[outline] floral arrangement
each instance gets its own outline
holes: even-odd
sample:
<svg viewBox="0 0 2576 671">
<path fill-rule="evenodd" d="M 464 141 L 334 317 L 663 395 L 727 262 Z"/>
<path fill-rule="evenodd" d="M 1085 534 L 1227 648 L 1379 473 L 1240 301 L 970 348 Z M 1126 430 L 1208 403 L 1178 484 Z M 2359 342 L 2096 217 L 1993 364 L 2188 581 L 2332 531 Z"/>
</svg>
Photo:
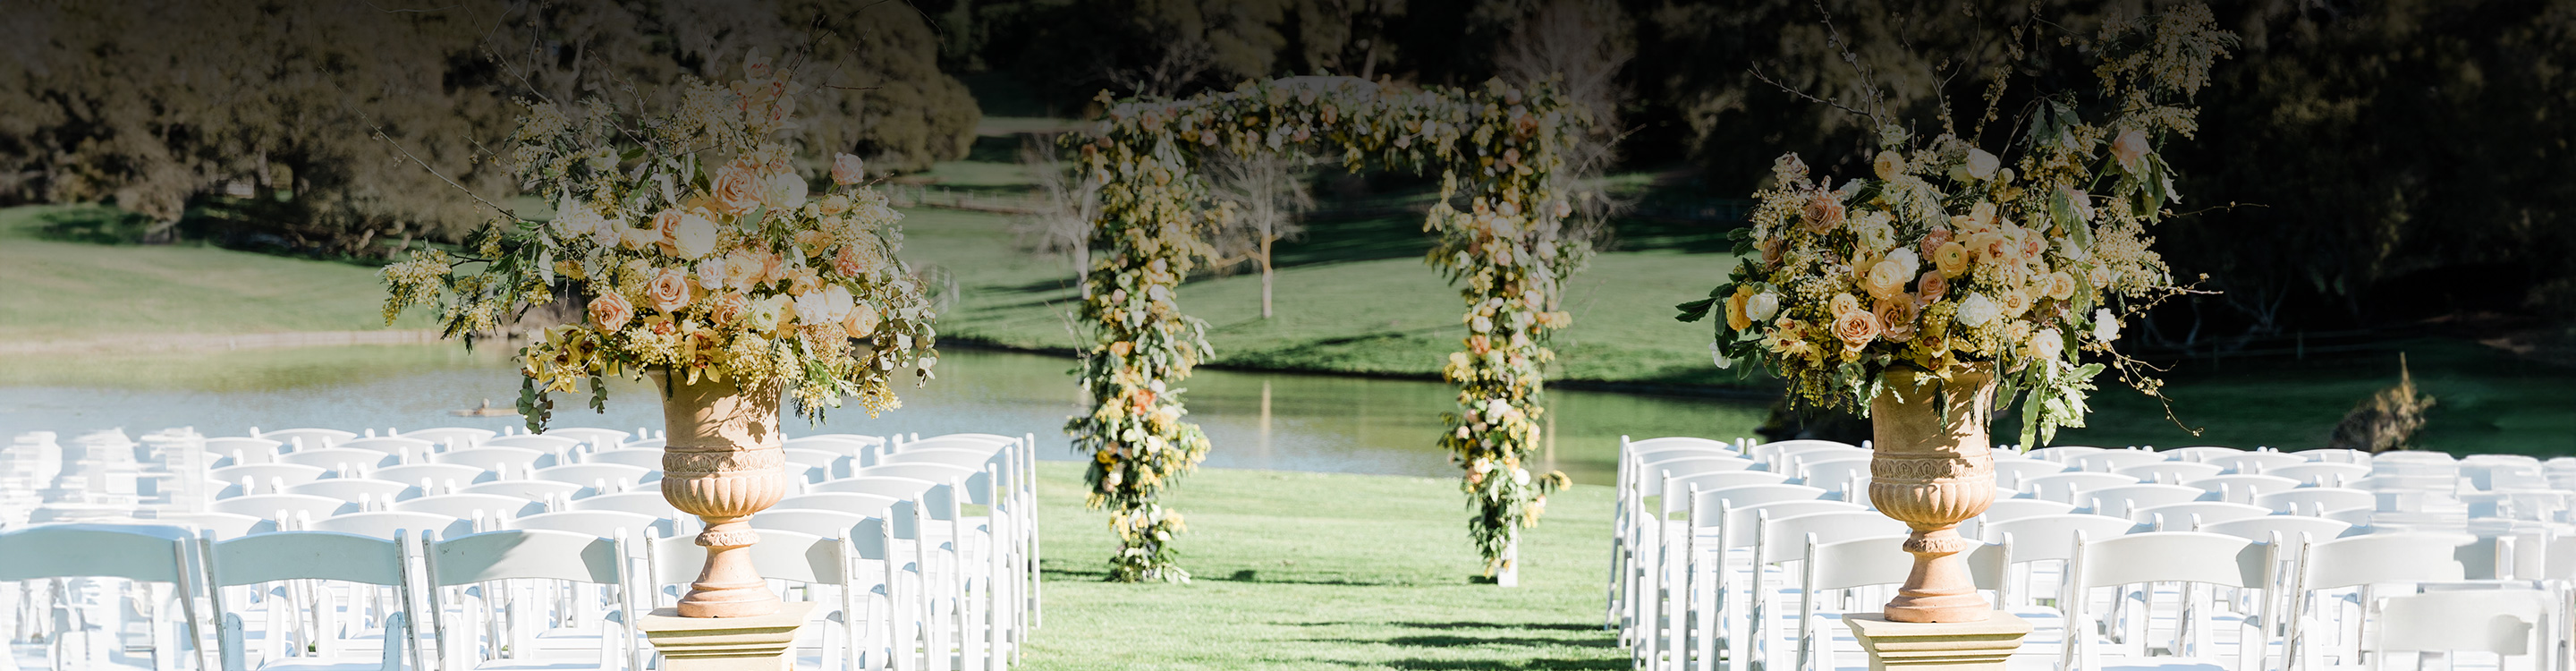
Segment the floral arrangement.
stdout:
<svg viewBox="0 0 2576 671">
<path fill-rule="evenodd" d="M 2022 402 L 2022 444 L 2045 444 L 2059 427 L 2083 427 L 2092 381 L 2106 366 L 2081 360 L 2088 350 L 2108 358 L 2134 387 L 2160 397 L 2159 384 L 2113 348 L 2123 319 L 2185 289 L 2176 286 L 2146 231 L 2179 199 L 2156 145 L 2167 138 L 2192 136 L 2197 109 L 2185 104 L 2235 37 L 2217 29 L 2207 7 L 2188 4 L 2159 15 L 2107 22 L 2093 41 L 2104 97 L 2088 106 L 2111 111 L 2099 123 L 2083 119 L 2075 95 L 2041 96 L 2009 158 L 1988 152 L 1975 140 L 1999 104 L 2003 81 L 1990 90 L 1987 114 L 1964 139 L 1944 109 L 1938 134 L 1925 140 L 1872 111 L 1879 147 L 1869 177 L 1818 180 L 1794 153 L 1775 160 L 1770 188 L 1759 191 L 1750 229 L 1739 232 L 1736 265 L 1708 299 L 1679 305 L 1683 322 L 1720 314 L 1713 350 L 1721 367 L 1735 360 L 1759 360 L 1786 383 L 1792 404 L 1844 408 L 1865 414 L 1886 370 L 1902 366 L 1940 374 L 1962 364 L 1997 370 L 2003 407 Z"/>
<path fill-rule="evenodd" d="M 1462 385 L 1461 407 L 1440 442 L 1455 452 L 1479 511 L 1471 525 L 1491 568 L 1499 567 L 1516 527 L 1534 523 L 1561 474 L 1531 475 L 1527 461 L 1535 442 L 1545 335 L 1570 321 L 1553 303 L 1556 287 L 1589 254 L 1582 242 L 1564 238 L 1558 225 L 1568 209 L 1551 176 L 1581 112 L 1569 110 L 1544 87 L 1531 94 L 1493 82 L 1480 90 L 1393 91 L 1353 78 L 1307 77 L 1246 84 L 1184 100 L 1100 100 L 1109 112 L 1100 131 L 1077 145 L 1083 164 L 1103 186 L 1081 319 L 1094 336 L 1080 370 L 1093 411 L 1067 422 L 1077 449 L 1090 453 L 1091 506 L 1110 508 L 1123 546 L 1113 561 L 1113 580 L 1184 579 L 1168 543 L 1183 527 L 1181 516 L 1155 503 L 1161 489 L 1202 461 L 1209 446 L 1202 432 L 1184 420 L 1177 384 L 1209 353 L 1202 324 L 1180 312 L 1173 293 L 1195 259 L 1208 254 L 1199 232 L 1232 213 L 1207 206 L 1207 187 L 1194 168 L 1198 152 L 1227 151 L 1246 158 L 1265 152 L 1337 151 L 1348 168 L 1368 165 L 1444 171 L 1444 197 L 1469 201 L 1472 214 L 1438 205 L 1426 225 L 1443 240 L 1429 260 L 1459 282 L 1470 305 L 1468 351 L 1453 355 L 1449 377 Z"/>
<path fill-rule="evenodd" d="M 435 305 L 448 338 L 496 331 L 531 307 L 552 303 L 566 290 L 582 302 L 581 320 L 548 328 L 521 349 L 524 377 L 519 407 L 534 431 L 552 412 L 551 392 L 575 392 L 587 381 L 594 409 L 605 407 L 606 378 L 666 369 L 676 379 L 729 381 L 745 389 L 782 388 L 795 397 L 799 413 L 817 421 L 848 396 L 871 414 L 899 404 L 888 384 L 897 370 L 914 370 L 927 381 L 936 362 L 931 305 L 901 259 L 901 217 L 867 181 L 859 157 L 838 153 L 828 169 L 832 186 L 817 194 L 794 168 L 793 109 L 799 87 L 787 72 L 755 54 L 745 64 L 746 78 L 722 86 L 691 79 L 681 83 L 677 108 L 666 115 L 638 117 L 599 97 L 569 107 L 550 101 L 528 101 L 503 163 L 527 191 L 557 204 L 551 220 L 538 221 L 508 212 L 468 238 L 459 253 L 430 250 L 385 268 L 387 320 L 414 305 Z"/>
</svg>

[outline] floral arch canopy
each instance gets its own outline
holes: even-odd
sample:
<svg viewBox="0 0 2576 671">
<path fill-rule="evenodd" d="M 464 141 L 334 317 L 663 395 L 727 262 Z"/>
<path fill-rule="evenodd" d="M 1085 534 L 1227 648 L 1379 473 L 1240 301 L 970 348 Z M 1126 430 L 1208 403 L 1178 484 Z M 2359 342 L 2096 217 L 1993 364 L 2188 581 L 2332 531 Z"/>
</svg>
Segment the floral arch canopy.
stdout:
<svg viewBox="0 0 2576 671">
<path fill-rule="evenodd" d="M 1459 387 L 1459 404 L 1437 441 L 1465 471 L 1463 486 L 1475 511 L 1469 527 L 1490 572 L 1511 571 L 1518 529 L 1536 524 L 1548 494 L 1567 482 L 1561 473 L 1532 474 L 1529 461 L 1539 441 L 1543 368 L 1554 357 L 1545 340 L 1571 322 L 1558 305 L 1560 284 L 1590 258 L 1589 244 L 1566 234 L 1570 190 L 1561 175 L 1565 152 L 1590 120 L 1587 112 L 1560 99 L 1551 82 L 1516 88 L 1497 80 L 1477 88 L 1400 90 L 1352 78 L 1300 76 L 1177 100 L 1113 100 L 1102 94 L 1108 117 L 1094 135 L 1076 140 L 1082 168 L 1102 186 L 1079 317 L 1090 338 L 1079 373 L 1092 410 L 1067 422 L 1075 448 L 1090 455 L 1090 505 L 1109 508 L 1122 545 L 1113 562 L 1115 580 L 1187 579 L 1175 564 L 1170 541 L 1184 528 L 1181 516 L 1158 505 L 1158 494 L 1205 458 L 1210 442 L 1185 416 L 1180 384 L 1211 353 L 1202 322 L 1183 313 L 1175 292 L 1197 260 L 1212 255 L 1203 233 L 1233 216 L 1229 208 L 1213 205 L 1197 167 L 1201 157 L 1224 151 L 1244 158 L 1295 153 L 1340 157 L 1346 168 L 1378 167 L 1441 174 L 1441 196 L 1424 223 L 1437 240 L 1426 260 L 1460 289 L 1468 334 L 1443 365 L 1444 377 Z"/>
</svg>

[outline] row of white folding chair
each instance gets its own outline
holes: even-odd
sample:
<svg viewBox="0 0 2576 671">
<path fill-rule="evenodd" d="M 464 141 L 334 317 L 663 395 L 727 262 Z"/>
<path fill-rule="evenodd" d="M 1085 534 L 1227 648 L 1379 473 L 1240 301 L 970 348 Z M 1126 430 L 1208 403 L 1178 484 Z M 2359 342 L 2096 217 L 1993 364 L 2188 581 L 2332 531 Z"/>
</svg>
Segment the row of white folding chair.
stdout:
<svg viewBox="0 0 2576 671">
<path fill-rule="evenodd" d="M 1663 503 L 1642 513 L 1649 518 L 1636 542 L 1635 570 L 1624 598 L 1631 604 L 1629 641 L 1635 658 L 1650 666 L 1669 665 L 1677 669 L 1689 663 L 1696 651 L 1706 668 L 1722 650 L 1740 660 L 1744 634 L 1733 623 L 1742 611 L 1734 605 L 1750 578 L 1737 578 L 1728 557 L 1735 551 L 1755 551 L 1757 535 L 1751 530 L 1764 515 L 1788 516 L 1828 511 L 1860 511 L 1855 503 L 1821 500 L 1824 489 L 1780 483 L 1738 484 L 1739 476 L 1711 473 L 1697 476 L 1702 483 L 1733 485 L 1695 491 L 1678 478 L 1658 485 Z M 1689 512 L 1685 520 L 1673 521 L 1665 511 L 1681 507 Z M 1777 477 L 1757 470 L 1746 475 Z"/>
<path fill-rule="evenodd" d="M 1644 529 L 1649 512 L 1641 510 L 1644 498 L 1642 480 L 1653 480 L 1660 486 L 1663 471 L 1681 469 L 1686 476 L 1699 472 L 1689 469 L 1724 470 L 1750 470 L 1757 464 L 1742 457 L 1736 444 L 1695 437 L 1666 437 L 1638 440 L 1622 435 L 1620 441 L 1616 474 L 1612 548 L 1612 574 L 1607 586 L 1605 623 L 1621 632 L 1622 641 L 1632 640 L 1629 634 L 1640 614 L 1636 601 L 1630 598 L 1636 587 L 1635 578 L 1642 570 L 1636 560 L 1643 536 L 1654 532 Z M 1648 474 L 1647 465 L 1669 462 L 1680 462 Z M 1706 459 L 1731 460 L 1692 465 Z"/>
<path fill-rule="evenodd" d="M 928 462 L 967 465 L 948 451 L 989 451 L 996 456 L 987 460 L 997 474 L 1008 473 L 999 484 L 1005 488 L 999 495 L 1009 497 L 1007 508 L 1015 515 L 1008 525 L 1014 532 L 1016 572 L 1011 590 L 1022 602 L 1013 610 L 1015 634 L 1023 635 L 1042 624 L 1043 618 L 1039 564 L 1041 558 L 1036 511 L 1036 442 L 1034 434 L 1024 434 L 1016 438 L 990 433 L 958 433 L 922 439 L 916 433 L 908 439 L 888 442 L 877 463 L 860 462 L 862 467 Z M 829 437 L 865 446 L 866 436 L 830 435 Z"/>
<path fill-rule="evenodd" d="M 1017 657 L 1026 635 L 1024 564 L 1032 563 L 1016 540 L 1025 532 L 1017 527 L 1022 511 L 1011 491 L 1013 476 L 1009 466 L 997 463 L 971 467 L 923 461 L 864 468 L 857 476 L 820 484 L 815 492 L 782 500 L 773 511 L 753 518 L 754 527 L 793 529 L 821 535 L 846 526 L 840 518 L 851 512 L 917 506 L 926 519 L 945 526 L 922 530 L 921 535 L 901 534 L 915 550 L 940 561 L 926 566 L 920 618 L 933 626 L 894 639 L 908 642 L 898 657 L 909 657 L 911 642 L 917 641 L 925 659 L 953 659 L 965 667 L 1000 666 Z M 992 514 L 979 518 L 964 516 L 961 504 L 985 505 Z M 987 453 L 979 459 L 1007 461 L 1006 454 Z M 936 450 L 920 450 L 917 454 L 936 457 Z"/>
</svg>

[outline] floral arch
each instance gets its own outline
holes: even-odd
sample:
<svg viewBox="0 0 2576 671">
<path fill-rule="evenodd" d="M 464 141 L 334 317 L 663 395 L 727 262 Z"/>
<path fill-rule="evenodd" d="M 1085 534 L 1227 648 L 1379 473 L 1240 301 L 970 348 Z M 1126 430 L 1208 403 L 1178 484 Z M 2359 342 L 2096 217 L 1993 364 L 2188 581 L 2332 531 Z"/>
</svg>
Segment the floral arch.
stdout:
<svg viewBox="0 0 2576 671">
<path fill-rule="evenodd" d="M 1102 187 L 1079 317 L 1092 337 L 1078 370 L 1092 410 L 1067 422 L 1076 449 L 1090 454 L 1090 506 L 1109 509 L 1121 543 L 1112 578 L 1185 580 L 1170 546 L 1184 519 L 1158 503 L 1158 495 L 1207 456 L 1208 439 L 1186 416 L 1179 385 L 1211 353 L 1202 322 L 1182 312 L 1175 292 L 1197 259 L 1210 256 L 1202 232 L 1232 215 L 1214 204 L 1195 166 L 1213 151 L 1248 157 L 1296 151 L 1339 156 L 1348 170 L 1368 166 L 1441 172 L 1441 198 L 1430 210 L 1424 227 L 1438 238 L 1426 260 L 1461 290 L 1469 334 L 1443 366 L 1444 377 L 1459 387 L 1459 404 L 1437 441 L 1465 471 L 1462 487 L 1471 497 L 1470 530 L 1490 574 L 1513 575 L 1519 529 L 1536 524 L 1548 494 L 1568 482 L 1561 473 L 1532 474 L 1529 461 L 1539 443 L 1543 368 L 1554 356 L 1544 343 L 1571 320 L 1556 303 L 1561 283 L 1589 259 L 1589 244 L 1564 234 L 1570 210 L 1563 155 L 1589 120 L 1587 112 L 1560 99 L 1551 81 L 1517 89 L 1498 80 L 1470 89 L 1435 87 L 1404 91 L 1349 77 L 1295 77 L 1175 100 L 1113 100 L 1102 94 L 1107 117 L 1095 135 L 1077 139 L 1081 165 Z"/>
</svg>

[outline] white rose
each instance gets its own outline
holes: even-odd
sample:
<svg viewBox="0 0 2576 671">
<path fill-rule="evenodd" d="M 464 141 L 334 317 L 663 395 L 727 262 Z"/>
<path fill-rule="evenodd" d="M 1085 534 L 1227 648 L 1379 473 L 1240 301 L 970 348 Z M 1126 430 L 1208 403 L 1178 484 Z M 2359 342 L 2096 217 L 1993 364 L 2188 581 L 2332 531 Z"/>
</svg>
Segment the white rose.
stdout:
<svg viewBox="0 0 2576 671">
<path fill-rule="evenodd" d="M 1998 157 L 1981 149 L 1972 149 L 1968 153 L 1966 160 L 1966 166 L 1969 173 L 1978 179 L 1990 179 L 1995 176 L 2000 166 L 2000 161 Z"/>
<path fill-rule="evenodd" d="M 684 214 L 680 224 L 673 233 L 673 242 L 675 250 L 680 257 L 686 259 L 698 259 L 712 252 L 717 242 L 718 230 L 714 223 L 700 216 L 693 214 Z"/>
<path fill-rule="evenodd" d="M 2047 328 L 2032 334 L 2028 345 L 2032 356 L 2039 359 L 2050 360 L 2057 359 L 2063 352 L 2063 342 L 2059 331 L 2053 328 Z"/>
<path fill-rule="evenodd" d="M 1758 322 L 1768 321 L 1777 313 L 1779 305 L 1779 299 L 1776 294 L 1765 292 L 1757 294 L 1746 300 L 1745 309 L 1747 316 L 1752 320 Z"/>
<path fill-rule="evenodd" d="M 1992 322 L 2000 316 L 2001 308 L 1996 302 L 1982 294 L 1971 294 L 1959 302 L 1956 320 L 1963 325 L 1973 327 L 1980 326 Z"/>
<path fill-rule="evenodd" d="M 1921 260 L 1917 253 L 1910 247 L 1901 247 L 1890 253 L 1885 260 L 1898 263 L 1905 275 L 1912 276 L 1921 273 Z"/>
<path fill-rule="evenodd" d="M 2119 322 L 2109 309 L 2097 309 L 2095 314 L 2092 335 L 2095 340 L 2106 343 L 2116 340 L 2119 336 Z"/>
<path fill-rule="evenodd" d="M 782 171 L 770 175 L 765 182 L 761 200 L 763 204 L 772 210 L 781 211 L 789 211 L 801 208 L 807 203 L 808 187 L 803 178 L 792 171 Z"/>
<path fill-rule="evenodd" d="M 824 325 L 838 323 L 848 308 L 847 300 L 837 304 L 831 301 L 827 291 L 815 291 L 793 298 L 794 311 L 799 322 L 809 325 Z"/>
</svg>

